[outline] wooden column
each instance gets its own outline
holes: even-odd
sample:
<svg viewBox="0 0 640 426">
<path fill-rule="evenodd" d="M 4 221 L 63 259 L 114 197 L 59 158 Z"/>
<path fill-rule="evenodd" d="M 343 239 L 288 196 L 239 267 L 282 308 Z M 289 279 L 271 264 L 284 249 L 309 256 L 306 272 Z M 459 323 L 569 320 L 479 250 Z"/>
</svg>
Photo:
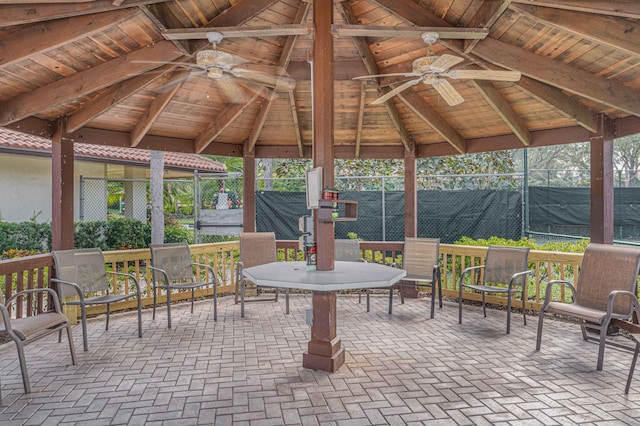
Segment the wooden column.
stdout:
<svg viewBox="0 0 640 426">
<path fill-rule="evenodd" d="M 255 232 L 256 228 L 255 191 L 256 163 L 254 153 L 247 154 L 243 155 L 243 232 Z"/>
<path fill-rule="evenodd" d="M 313 0 L 313 17 L 315 28 L 315 34 L 313 52 L 313 131 L 313 145 L 314 167 L 323 167 L 323 187 L 333 187 L 334 177 L 333 125 L 333 38 L 331 34 L 331 28 L 333 13 L 333 2 L 329 0 Z M 336 292 L 322 292 L 314 291 L 312 296 L 313 308 L 313 324 L 307 353 L 303 354 L 303 366 L 311 369 L 335 372 L 344 363 L 345 355 L 336 331 Z M 315 223 L 315 235 L 317 246 L 317 269 L 323 271 L 334 270 L 334 223 L 319 221 L 316 214 Z"/>
<path fill-rule="evenodd" d="M 60 119 L 52 139 L 52 250 L 57 250 L 70 249 L 74 248 L 74 154 L 73 141 L 64 137 L 64 131 L 66 124 L 65 119 Z"/>
<path fill-rule="evenodd" d="M 415 151 L 415 144 L 412 144 L 411 149 L 405 151 L 404 166 L 405 164 L 404 175 L 404 231 L 405 237 L 417 237 L 417 161 Z"/>
<path fill-rule="evenodd" d="M 591 243 L 613 244 L 614 226 L 613 227 L 614 213 L 613 146 L 614 126 L 612 120 L 600 113 L 598 119 L 598 132 L 590 134 L 590 144 L 591 148 L 590 155 L 591 178 L 590 195 L 590 231 Z"/>
</svg>

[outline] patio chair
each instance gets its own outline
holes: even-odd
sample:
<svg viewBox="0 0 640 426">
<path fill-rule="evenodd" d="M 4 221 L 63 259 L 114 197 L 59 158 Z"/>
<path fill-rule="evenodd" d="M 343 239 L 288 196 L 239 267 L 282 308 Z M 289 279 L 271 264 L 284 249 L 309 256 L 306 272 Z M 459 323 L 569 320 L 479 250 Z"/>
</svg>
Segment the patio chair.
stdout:
<svg viewBox="0 0 640 426">
<path fill-rule="evenodd" d="M 334 239 L 334 260 L 338 261 L 361 262 L 367 262 L 362 258 L 360 256 L 360 244 L 358 240 L 352 239 Z M 361 303 L 362 293 L 363 290 L 366 292 L 367 312 L 370 312 L 370 288 L 359 290 L 359 295 L 358 302 Z"/>
<path fill-rule="evenodd" d="M 152 270 L 154 274 L 153 285 L 153 311 L 152 318 L 155 319 L 158 289 L 166 290 L 166 299 L 168 322 L 168 328 L 171 329 L 171 298 L 173 290 L 191 290 L 191 314 L 194 310 L 195 289 L 213 285 L 213 299 L 214 321 L 217 321 L 217 282 L 215 272 L 210 265 L 193 262 L 189 246 L 187 243 L 150 244 Z M 194 273 L 194 268 L 202 268 L 206 274 L 204 281 Z"/>
<path fill-rule="evenodd" d="M 536 351 L 540 351 L 544 316 L 552 316 L 559 320 L 580 325 L 584 341 L 590 340 L 599 342 L 597 370 L 602 370 L 605 346 L 607 344 L 627 349 L 627 346 L 607 341 L 607 329 L 613 319 L 628 321 L 633 314 L 640 315 L 640 307 L 637 296 L 637 282 L 640 265 L 640 248 L 624 247 L 592 243 L 586 247 L 576 286 L 565 280 L 553 280 L 548 283 L 545 294 L 545 301 L 540 311 L 536 344 Z M 551 295 L 561 285 L 571 290 L 573 303 L 554 302 Z M 598 331 L 598 337 L 590 336 L 588 329 Z"/>
<path fill-rule="evenodd" d="M 106 270 L 104 257 L 100 248 L 88 248 L 84 249 L 57 250 L 52 252 L 55 263 L 56 278 L 50 280 L 58 285 L 58 292 L 60 303 L 80 307 L 83 335 L 83 345 L 84 351 L 88 351 L 88 341 L 86 323 L 86 305 L 106 305 L 107 310 L 106 317 L 106 328 L 108 332 L 110 316 L 110 304 L 134 298 L 137 298 L 138 324 L 138 336 L 142 338 L 141 301 L 141 294 L 139 284 L 135 276 L 130 274 Z M 118 284 L 114 281 L 113 292 L 111 292 L 107 278 L 108 275 L 126 277 L 135 285 L 135 293 L 117 293 Z"/>
<path fill-rule="evenodd" d="M 0 337 L 11 339 L 16 344 L 25 393 L 30 393 L 31 391 L 24 352 L 24 346 L 48 335 L 66 329 L 71 354 L 72 364 L 76 365 L 76 356 L 70 324 L 66 316 L 62 314 L 61 306 L 56 293 L 51 288 L 39 288 L 20 291 L 8 299 L 4 304 L 0 303 L 0 312 L 2 320 L 0 327 Z M 8 308 L 13 302 L 22 303 L 25 296 L 30 300 L 36 299 L 31 296 L 37 293 L 48 293 L 51 310 L 22 318 L 11 318 Z M 0 404 L 2 404 L 1 393 L 0 391 Z"/>
<path fill-rule="evenodd" d="M 636 365 L 638 356 L 640 352 L 640 334 L 630 334 L 635 343 L 634 355 L 632 361 L 628 375 L 627 381 L 625 389 L 625 394 L 628 394 Z"/>
<path fill-rule="evenodd" d="M 512 247 L 490 246 L 487 251 L 484 265 L 469 267 L 462 271 L 459 282 L 459 323 L 462 324 L 462 311 L 463 293 L 464 287 L 482 293 L 482 304 L 484 317 L 486 318 L 486 293 L 507 294 L 507 317 L 506 334 L 510 333 L 512 294 L 521 292 L 523 321 L 526 327 L 526 317 L 525 304 L 527 297 L 527 275 L 532 274 L 532 270 L 527 270 L 529 249 L 525 247 Z M 465 278 L 472 275 L 471 283 L 466 283 Z"/>
<path fill-rule="evenodd" d="M 390 288 L 388 313 L 392 315 L 393 301 L 393 293 L 396 288 L 400 291 L 401 303 L 404 304 L 404 295 L 402 289 L 405 286 L 415 287 L 419 283 L 426 283 L 431 285 L 431 306 L 430 319 L 434 318 L 435 311 L 436 283 L 438 287 L 439 305 L 442 309 L 442 288 L 439 270 L 439 247 L 440 239 L 436 238 L 425 238 L 407 237 L 405 240 L 402 259 L 402 268 L 408 273 L 403 279 Z"/>
</svg>

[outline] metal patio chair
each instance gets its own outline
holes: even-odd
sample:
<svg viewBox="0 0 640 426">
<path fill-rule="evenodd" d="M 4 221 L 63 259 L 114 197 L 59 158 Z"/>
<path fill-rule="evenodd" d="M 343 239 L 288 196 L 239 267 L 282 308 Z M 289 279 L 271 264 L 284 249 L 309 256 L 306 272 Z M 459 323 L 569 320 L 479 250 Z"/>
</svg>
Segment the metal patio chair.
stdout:
<svg viewBox="0 0 640 426">
<path fill-rule="evenodd" d="M 559 320 L 580 325 L 584 341 L 599 341 L 597 365 L 597 370 L 602 370 L 605 346 L 606 344 L 630 350 L 629 346 L 607 341 L 607 330 L 613 318 L 624 321 L 630 320 L 633 314 L 640 315 L 640 307 L 637 296 L 637 283 L 640 266 L 640 248 L 626 247 L 592 243 L 588 245 L 585 251 L 576 286 L 565 280 L 551 280 L 547 285 L 544 303 L 540 311 L 536 344 L 536 351 L 540 350 L 542 337 L 543 321 L 546 316 L 552 316 Z M 571 289 L 573 303 L 553 302 L 552 293 L 555 288 L 562 286 Z M 598 331 L 598 337 L 590 336 L 588 329 Z"/>
<path fill-rule="evenodd" d="M 215 272 L 210 265 L 193 262 L 189 246 L 187 243 L 150 244 L 152 270 L 154 275 L 153 284 L 153 314 L 151 318 L 155 319 L 158 289 L 166 290 L 166 298 L 168 321 L 168 328 L 171 329 L 171 298 L 173 290 L 191 290 L 191 314 L 194 310 L 195 289 L 213 285 L 213 299 L 214 321 L 217 321 L 217 281 Z M 198 268 L 202 268 L 207 274 L 204 280 L 194 272 Z"/>
<path fill-rule="evenodd" d="M 276 243 L 275 233 L 271 232 L 243 232 L 239 234 L 240 252 L 240 261 L 238 262 L 235 293 L 235 301 L 236 305 L 240 300 L 241 308 L 241 317 L 244 317 L 245 310 L 244 307 L 245 302 L 261 302 L 270 301 L 277 302 L 279 298 L 279 289 L 275 287 L 275 295 L 271 298 L 257 297 L 246 301 L 245 294 L 246 287 L 249 280 L 243 277 L 242 269 L 278 261 Z M 289 289 L 286 289 L 285 295 L 286 305 L 286 314 L 289 314 Z M 259 289 L 256 285 L 256 291 Z"/>
<path fill-rule="evenodd" d="M 58 293 L 61 304 L 79 306 L 81 310 L 81 316 L 83 335 L 83 345 L 84 351 L 88 351 L 88 343 L 86 323 L 86 305 L 106 305 L 107 310 L 106 321 L 106 331 L 109 327 L 110 313 L 110 304 L 133 298 L 137 298 L 138 324 L 138 336 L 142 338 L 141 301 L 141 294 L 139 284 L 135 275 L 106 270 L 104 257 L 100 248 L 88 248 L 84 249 L 57 250 L 52 252 L 55 263 L 56 278 L 50 280 L 58 285 Z M 111 290 L 107 279 L 108 275 L 126 277 L 135 285 L 135 292 L 129 293 L 117 293 L 117 280 L 114 280 L 114 290 Z M 76 296 L 78 299 L 69 299 Z"/>
<path fill-rule="evenodd" d="M 486 293 L 507 294 L 507 318 L 506 333 L 510 334 L 511 310 L 512 293 L 521 293 L 522 303 L 522 310 L 524 325 L 526 325 L 526 317 L 525 304 L 527 297 L 527 275 L 534 273 L 528 269 L 528 256 L 530 249 L 526 247 L 512 247 L 490 246 L 487 251 L 484 265 L 469 267 L 462 271 L 459 282 L 459 323 L 462 324 L 462 313 L 463 291 L 465 287 L 482 294 L 483 315 L 486 319 Z M 472 275 L 471 283 L 466 283 L 465 278 Z"/>
<path fill-rule="evenodd" d="M 389 307 L 388 312 L 392 315 L 394 289 L 400 290 L 401 303 L 404 304 L 403 286 L 409 286 L 414 287 L 420 283 L 426 283 L 431 285 L 431 306 L 430 319 L 434 318 L 435 310 L 436 284 L 438 287 L 439 307 L 442 308 L 442 288 L 439 270 L 439 247 L 440 239 L 436 238 L 426 238 L 406 237 L 404 245 L 402 259 L 402 267 L 407 273 L 406 277 L 390 288 L 389 299 Z"/>
<path fill-rule="evenodd" d="M 0 326 L 0 337 L 11 339 L 16 345 L 25 393 L 30 393 L 31 390 L 24 352 L 24 346 L 48 335 L 66 329 L 71 356 L 72 364 L 76 365 L 76 356 L 70 324 L 67 318 L 62 312 L 58 296 L 51 288 L 39 288 L 20 291 L 8 299 L 4 303 L 0 303 L 0 311 L 2 322 Z M 8 308 L 14 302 L 23 304 L 23 299 L 27 297 L 27 302 L 38 299 L 32 296 L 38 293 L 48 293 L 51 311 L 43 312 L 34 309 L 35 315 L 19 318 L 12 318 Z M 1 393 L 0 391 L 0 404 L 2 404 Z"/>
<path fill-rule="evenodd" d="M 360 255 L 360 241 L 353 239 L 334 239 L 334 260 L 338 261 L 361 262 L 366 262 Z M 365 291 L 366 295 L 367 312 L 370 312 L 370 289 L 368 288 L 359 291 L 359 295 L 358 302 L 361 303 L 362 291 Z"/>
</svg>

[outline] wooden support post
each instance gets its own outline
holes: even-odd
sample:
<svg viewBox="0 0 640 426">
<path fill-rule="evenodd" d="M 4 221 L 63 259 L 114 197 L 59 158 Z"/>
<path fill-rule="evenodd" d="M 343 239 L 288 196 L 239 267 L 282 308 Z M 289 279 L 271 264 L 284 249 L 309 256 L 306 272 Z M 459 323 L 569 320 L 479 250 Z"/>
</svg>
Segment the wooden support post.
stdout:
<svg viewBox="0 0 640 426">
<path fill-rule="evenodd" d="M 412 144 L 411 149 L 405 151 L 404 164 L 405 165 L 404 172 L 404 231 L 405 237 L 417 237 L 417 164 L 415 144 Z"/>
<path fill-rule="evenodd" d="M 614 126 L 612 120 L 603 114 L 598 114 L 598 132 L 590 135 L 591 150 L 590 155 L 591 178 L 590 195 L 590 231 L 591 243 L 613 244 L 614 226 L 614 193 L 613 170 L 613 148 Z"/>
<path fill-rule="evenodd" d="M 314 291 L 312 296 L 313 310 L 313 319 L 311 340 L 308 343 L 308 352 L 303 354 L 303 366 L 310 369 L 334 372 L 344 363 L 345 357 L 345 352 L 341 345 L 341 340 L 337 337 L 336 328 L 336 303 L 337 293 L 334 291 L 328 292 Z"/>
<path fill-rule="evenodd" d="M 313 58 L 313 144 L 314 166 L 323 168 L 323 187 L 333 187 L 334 177 L 333 117 L 334 106 L 333 91 L 333 37 L 330 33 L 333 15 L 333 2 L 326 0 L 313 0 L 313 19 L 315 27 Z M 308 345 L 308 352 L 303 355 L 303 367 L 335 373 L 344 362 L 345 354 L 340 341 L 336 334 L 336 292 L 319 292 L 313 291 L 313 316 L 312 335 Z M 334 222 L 319 220 L 315 214 L 315 235 L 317 246 L 317 271 L 329 271 L 334 269 Z"/>
<path fill-rule="evenodd" d="M 255 188 L 256 166 L 256 161 L 253 152 L 249 154 L 245 153 L 243 156 L 243 232 L 256 232 Z"/>
<path fill-rule="evenodd" d="M 57 250 L 70 249 L 74 248 L 74 154 L 73 141 L 65 138 L 64 130 L 66 125 L 65 119 L 60 119 L 52 138 L 52 249 Z"/>
</svg>

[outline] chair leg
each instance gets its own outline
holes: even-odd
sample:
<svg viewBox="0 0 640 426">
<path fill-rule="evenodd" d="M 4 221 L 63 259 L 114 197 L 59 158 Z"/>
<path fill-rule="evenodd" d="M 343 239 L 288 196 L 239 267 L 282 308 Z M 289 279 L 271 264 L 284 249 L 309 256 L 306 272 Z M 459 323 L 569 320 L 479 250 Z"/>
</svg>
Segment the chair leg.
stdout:
<svg viewBox="0 0 640 426">
<path fill-rule="evenodd" d="M 536 351 L 539 351 L 541 346 L 542 330 L 543 328 L 544 312 L 540 310 L 538 324 L 538 328 L 536 342 Z"/>
<path fill-rule="evenodd" d="M 236 279 L 234 295 L 234 304 L 238 304 L 239 300 L 240 282 L 243 278 L 241 276 L 237 276 Z"/>
<path fill-rule="evenodd" d="M 155 320 L 156 315 L 156 311 L 157 293 L 157 286 L 155 285 L 152 286 L 154 287 L 153 294 L 153 307 L 152 320 Z"/>
<path fill-rule="evenodd" d="M 88 350 L 88 339 L 87 335 L 86 316 L 85 305 L 80 305 L 81 309 L 81 316 L 83 335 L 83 348 L 86 353 Z"/>
<path fill-rule="evenodd" d="M 142 306 L 140 297 L 137 297 L 137 301 L 138 319 L 138 325 L 139 337 L 142 337 L 142 325 L 141 312 Z"/>
<path fill-rule="evenodd" d="M 393 293 L 394 289 L 393 286 L 391 286 L 389 292 L 389 301 L 388 312 L 390 316 L 392 314 L 393 302 Z"/>
<path fill-rule="evenodd" d="M 106 329 L 104 330 L 108 331 L 109 327 L 110 313 L 110 303 L 107 303 L 106 306 L 106 311 L 107 309 L 106 316 Z"/>
<path fill-rule="evenodd" d="M 634 372 L 639 352 L 640 352 L 640 343 L 639 341 L 636 345 L 633 358 L 632 361 L 629 372 L 625 389 L 625 394 L 629 394 L 630 387 Z"/>
<path fill-rule="evenodd" d="M 23 382 L 24 390 L 27 394 L 31 392 L 29 379 L 26 365 L 26 361 L 24 353 L 24 346 L 21 340 L 15 340 L 17 350 L 18 354 L 19 360 Z"/>
<path fill-rule="evenodd" d="M 287 315 L 290 313 L 290 290 L 288 287 L 285 291 L 285 301 L 286 307 L 285 311 Z"/>
<path fill-rule="evenodd" d="M 192 288 L 191 306 L 191 314 L 193 314 L 194 310 L 194 304 L 195 290 L 196 289 Z"/>
<path fill-rule="evenodd" d="M 509 293 L 506 294 L 508 295 L 507 298 L 508 298 L 507 303 L 507 319 L 506 334 L 510 334 L 510 330 L 511 312 L 511 294 Z"/>
<path fill-rule="evenodd" d="M 168 324 L 168 329 L 171 329 L 171 290 L 169 285 L 167 285 L 166 292 L 167 304 Z"/>
<path fill-rule="evenodd" d="M 217 286 L 215 282 L 214 284 L 214 297 L 213 295 L 214 303 L 214 321 L 217 321 Z"/>
<path fill-rule="evenodd" d="M 526 302 L 524 291 L 521 294 L 522 301 L 522 305 L 523 321 L 525 326 L 527 325 L 526 312 L 525 304 Z"/>
<path fill-rule="evenodd" d="M 405 303 L 404 299 L 404 295 L 402 289 L 402 284 L 399 284 L 398 288 L 399 290 L 401 300 L 401 304 L 403 304 Z"/>
<path fill-rule="evenodd" d="M 279 296 L 279 289 L 277 288 L 276 287 L 275 292 L 274 302 L 278 302 Z"/>
<path fill-rule="evenodd" d="M 438 277 L 438 289 L 439 303 L 439 307 L 442 308 L 443 306 L 442 286 L 442 282 L 439 276 Z"/>
<path fill-rule="evenodd" d="M 366 291 L 366 296 L 367 312 L 370 312 L 370 289 L 367 288 Z"/>
<path fill-rule="evenodd" d="M 432 281 L 431 290 L 431 307 L 430 318 L 433 319 L 434 319 L 435 309 L 435 300 L 436 282 L 434 281 Z"/>
<path fill-rule="evenodd" d="M 482 292 L 482 300 L 483 312 L 485 319 L 486 317 L 486 299 L 485 292 Z"/>
<path fill-rule="evenodd" d="M 72 333 L 70 324 L 67 324 L 65 328 L 66 328 L 69 346 L 70 346 L 70 352 L 73 366 L 74 365 L 76 365 L 77 361 L 76 362 L 76 357 L 75 346 L 74 348 Z"/>
<path fill-rule="evenodd" d="M 245 314 L 245 308 L 244 304 L 245 300 L 245 283 L 244 279 L 243 279 L 240 286 L 241 287 L 240 291 L 241 307 L 241 318 L 244 318 Z"/>
<path fill-rule="evenodd" d="M 597 370 L 601 371 L 603 367 L 604 351 L 605 350 L 606 336 L 609 322 L 607 321 L 602 324 L 600 332 L 599 349 L 598 351 Z"/>
<path fill-rule="evenodd" d="M 459 324 L 462 324 L 462 300 L 463 288 L 462 283 L 460 283 L 459 288 Z"/>
</svg>

